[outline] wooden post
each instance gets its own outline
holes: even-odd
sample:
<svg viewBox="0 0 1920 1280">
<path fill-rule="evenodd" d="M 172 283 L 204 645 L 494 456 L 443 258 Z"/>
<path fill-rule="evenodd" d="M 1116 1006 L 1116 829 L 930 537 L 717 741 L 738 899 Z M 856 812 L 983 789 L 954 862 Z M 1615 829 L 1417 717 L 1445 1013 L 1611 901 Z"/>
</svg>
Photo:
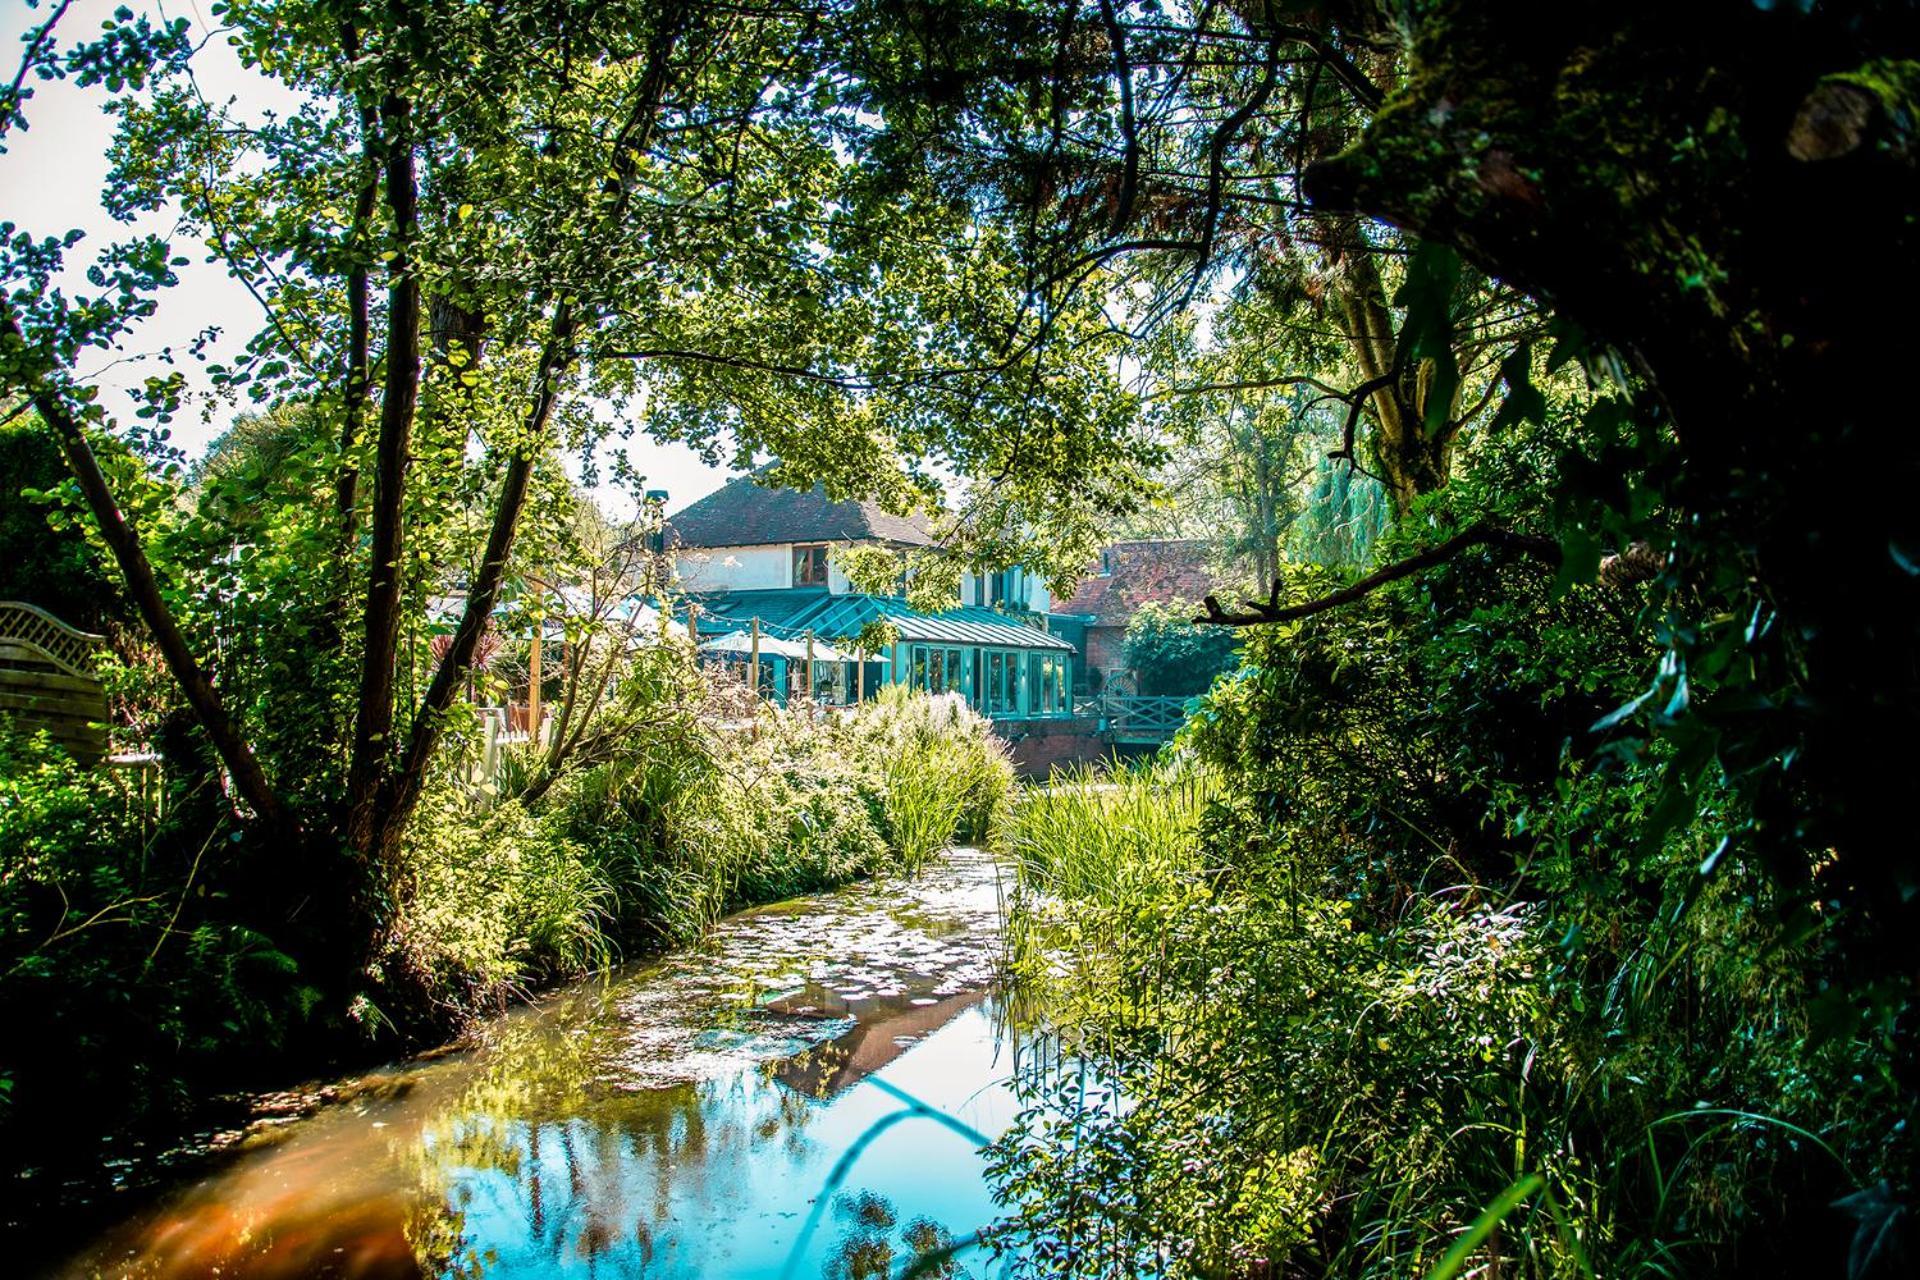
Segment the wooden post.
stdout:
<svg viewBox="0 0 1920 1280">
<path fill-rule="evenodd" d="M 855 658 L 856 670 L 856 703 L 864 701 L 864 668 L 866 655 L 864 649 L 857 649 Z"/>
<path fill-rule="evenodd" d="M 532 597 L 534 605 L 534 626 L 530 649 L 529 668 L 530 681 L 528 715 L 529 744 L 536 752 L 540 744 L 540 725 L 542 709 L 543 657 L 542 649 L 544 622 L 540 609 L 543 587 L 537 580 L 532 583 Z"/>
<path fill-rule="evenodd" d="M 805 695 L 810 705 L 814 699 L 814 636 L 810 629 L 805 634 L 806 642 Z"/>
<path fill-rule="evenodd" d="M 750 622 L 750 686 L 757 697 L 760 691 L 760 621 L 756 615 Z"/>
</svg>

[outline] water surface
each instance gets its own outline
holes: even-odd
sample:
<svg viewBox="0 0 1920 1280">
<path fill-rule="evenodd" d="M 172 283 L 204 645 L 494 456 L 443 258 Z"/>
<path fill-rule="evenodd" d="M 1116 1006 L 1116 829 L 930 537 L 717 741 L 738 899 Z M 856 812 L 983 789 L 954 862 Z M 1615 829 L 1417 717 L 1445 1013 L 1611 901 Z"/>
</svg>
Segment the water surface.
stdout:
<svg viewBox="0 0 1920 1280">
<path fill-rule="evenodd" d="M 343 1083 L 343 1101 L 263 1136 L 233 1163 L 109 1234 L 57 1277 L 411 1280 L 416 1277 L 537 1278 L 875 1277 L 902 1274 L 920 1257 L 945 1259 L 922 1275 L 987 1275 L 984 1252 L 961 1246 L 994 1217 L 978 1147 L 1013 1123 L 1009 1037 L 993 987 L 998 921 L 996 869 L 986 856 L 964 850 L 912 882 L 885 881 L 732 916 L 705 945 L 583 984 L 495 1022 L 475 1050 Z"/>
</svg>

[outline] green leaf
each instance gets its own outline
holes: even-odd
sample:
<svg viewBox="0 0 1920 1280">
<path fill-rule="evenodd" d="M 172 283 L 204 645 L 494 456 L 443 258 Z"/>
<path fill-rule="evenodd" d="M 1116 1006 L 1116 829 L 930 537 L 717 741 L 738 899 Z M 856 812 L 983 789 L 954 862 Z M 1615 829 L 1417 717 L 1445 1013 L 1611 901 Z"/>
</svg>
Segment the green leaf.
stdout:
<svg viewBox="0 0 1920 1280">
<path fill-rule="evenodd" d="M 1525 1176 L 1511 1185 L 1487 1207 L 1452 1245 L 1428 1274 L 1428 1280 L 1449 1280 L 1459 1274 L 1473 1252 L 1512 1211 L 1541 1190 L 1545 1183 L 1543 1175 L 1535 1173 Z"/>
<path fill-rule="evenodd" d="M 1601 545 L 1594 536 L 1576 525 L 1562 532 L 1560 541 L 1562 558 L 1552 589 L 1554 596 L 1562 596 L 1574 586 L 1596 581 L 1601 557 Z"/>
</svg>

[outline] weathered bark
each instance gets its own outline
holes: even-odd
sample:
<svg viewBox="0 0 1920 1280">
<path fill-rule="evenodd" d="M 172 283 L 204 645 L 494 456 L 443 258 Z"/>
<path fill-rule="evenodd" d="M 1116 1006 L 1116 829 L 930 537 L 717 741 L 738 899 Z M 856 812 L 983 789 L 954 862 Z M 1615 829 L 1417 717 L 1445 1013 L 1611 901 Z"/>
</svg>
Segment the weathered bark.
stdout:
<svg viewBox="0 0 1920 1280">
<path fill-rule="evenodd" d="M 362 856 L 374 856 L 379 824 L 378 800 L 392 747 L 397 649 L 400 628 L 404 538 L 404 499 L 421 370 L 420 350 L 421 292 L 411 246 L 417 232 L 417 191 L 410 103 L 390 95 L 380 107 L 386 144 L 385 175 L 386 200 L 392 216 L 396 250 L 388 299 L 386 365 L 374 475 L 369 576 L 365 603 L 362 662 L 354 738 L 349 766 L 347 832 L 349 846 Z"/>
<path fill-rule="evenodd" d="M 297 835 L 297 822 L 276 793 L 206 672 L 201 668 L 164 599 L 137 533 L 123 514 L 83 430 L 56 389 L 40 379 L 28 388 L 35 408 L 53 431 L 102 535 L 122 573 L 132 599 L 195 716 L 208 735 L 237 792 L 267 826 L 288 835 Z M 0 296 L 0 312 L 6 341 L 24 344 L 25 340 L 9 304 Z"/>
</svg>

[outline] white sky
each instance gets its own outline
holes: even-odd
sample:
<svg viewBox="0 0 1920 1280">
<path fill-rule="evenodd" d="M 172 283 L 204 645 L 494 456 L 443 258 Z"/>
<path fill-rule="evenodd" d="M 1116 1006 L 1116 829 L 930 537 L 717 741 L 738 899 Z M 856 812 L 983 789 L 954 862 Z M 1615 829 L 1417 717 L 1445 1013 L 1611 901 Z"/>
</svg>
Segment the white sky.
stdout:
<svg viewBox="0 0 1920 1280">
<path fill-rule="evenodd" d="M 116 238 L 148 232 L 171 235 L 173 219 L 160 214 L 128 227 L 111 220 L 99 204 L 114 121 L 101 110 L 107 98 L 101 87 L 79 90 L 67 81 L 29 81 L 36 89 L 24 110 L 30 128 L 12 134 L 0 159 L 0 219 L 40 238 L 82 228 L 88 236 L 70 251 L 62 286 L 72 293 L 90 292 L 83 273 L 99 250 Z M 132 331 L 115 352 L 97 352 L 78 372 L 102 388 L 103 407 L 125 417 L 131 408 L 130 390 L 166 367 L 156 353 L 172 346 L 190 387 L 189 401 L 172 424 L 174 441 L 194 457 L 244 408 L 214 399 L 199 363 L 185 354 L 189 342 L 204 329 L 218 326 L 222 335 L 208 353 L 212 360 L 231 359 L 261 324 L 259 304 L 219 264 L 207 262 L 204 244 L 174 236 L 174 253 L 192 260 L 177 272 L 181 283 L 161 295 L 158 313 Z M 687 447 L 637 438 L 626 445 L 631 459 L 646 475 L 649 487 L 669 490 L 671 511 L 720 487 L 730 473 L 709 466 Z M 279 84 L 244 68 L 217 34 L 195 56 L 195 74 L 210 99 L 235 98 L 246 113 L 289 107 L 296 99 Z M 92 35 L 120 2 L 158 18 L 188 18 L 196 43 L 209 34 L 205 0 L 77 0 L 55 31 L 64 46 Z M 21 52 L 21 38 L 44 18 L 50 6 L 28 7 L 26 0 L 0 0 L 0 71 L 10 82 Z"/>
</svg>

